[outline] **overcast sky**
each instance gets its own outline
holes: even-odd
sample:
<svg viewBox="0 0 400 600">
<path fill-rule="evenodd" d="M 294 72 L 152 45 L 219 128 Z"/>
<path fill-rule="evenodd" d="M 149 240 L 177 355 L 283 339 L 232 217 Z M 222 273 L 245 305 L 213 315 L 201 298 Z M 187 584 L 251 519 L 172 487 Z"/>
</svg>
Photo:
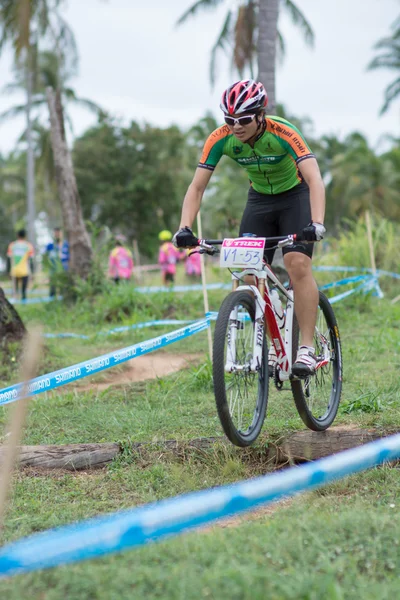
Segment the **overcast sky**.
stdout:
<svg viewBox="0 0 400 600">
<path fill-rule="evenodd" d="M 209 60 L 210 50 L 220 30 L 228 4 L 235 0 L 226 0 L 218 10 L 205 12 L 178 28 L 174 28 L 175 21 L 195 0 L 70 0 L 65 15 L 76 36 L 80 57 L 79 76 L 70 83 L 78 95 L 92 99 L 126 123 L 133 119 L 163 126 L 175 123 L 184 127 L 192 125 L 209 110 L 218 116 L 221 91 L 238 78 L 230 72 L 228 60 L 219 61 L 219 73 L 214 92 L 209 85 Z M 357 129 L 366 134 L 373 146 L 385 132 L 400 137 L 400 100 L 396 103 L 384 117 L 378 117 L 385 87 L 399 74 L 388 72 L 366 72 L 366 66 L 374 55 L 373 46 L 376 41 L 390 33 L 390 26 L 400 12 L 400 0 L 296 0 L 297 5 L 307 17 L 316 34 L 316 44 L 313 51 L 304 44 L 300 33 L 282 12 L 279 27 L 287 43 L 287 56 L 277 75 L 277 98 L 293 114 L 312 117 L 317 134 L 332 133 L 342 136 Z M 22 119 L 0 125 L 0 152 L 10 151 L 23 125 Z M 72 109 L 70 113 L 74 121 L 75 133 L 79 135 L 95 121 L 85 111 Z M 12 81 L 10 52 L 0 58 L 0 86 Z M 0 97 L 0 113 L 21 98 L 4 96 Z"/>
</svg>

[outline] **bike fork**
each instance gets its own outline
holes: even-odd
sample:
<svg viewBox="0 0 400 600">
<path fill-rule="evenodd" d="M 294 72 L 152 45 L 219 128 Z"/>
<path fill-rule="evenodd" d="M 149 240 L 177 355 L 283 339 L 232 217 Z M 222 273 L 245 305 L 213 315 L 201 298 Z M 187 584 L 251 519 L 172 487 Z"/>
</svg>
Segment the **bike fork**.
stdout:
<svg viewBox="0 0 400 600">
<path fill-rule="evenodd" d="M 229 323 L 227 345 L 227 359 L 224 367 L 226 372 L 241 371 L 248 370 L 252 372 L 258 371 L 262 362 L 262 358 L 264 334 L 264 302 L 258 290 L 255 286 L 242 286 L 241 289 L 248 289 L 254 293 L 256 298 L 256 310 L 255 321 L 253 325 L 254 329 L 253 350 L 252 356 L 248 358 L 244 356 L 245 364 L 238 364 L 236 358 L 236 345 L 238 328 L 244 326 L 239 317 L 237 306 L 232 311 L 229 318 Z"/>
</svg>

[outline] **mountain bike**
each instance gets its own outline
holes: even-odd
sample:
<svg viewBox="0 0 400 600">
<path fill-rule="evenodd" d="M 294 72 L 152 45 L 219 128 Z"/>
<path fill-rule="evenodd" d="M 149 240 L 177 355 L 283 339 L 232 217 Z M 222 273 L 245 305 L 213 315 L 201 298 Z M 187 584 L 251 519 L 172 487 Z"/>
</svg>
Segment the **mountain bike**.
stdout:
<svg viewBox="0 0 400 600">
<path fill-rule="evenodd" d="M 276 388 L 281 392 L 286 382 L 290 385 L 297 411 L 306 426 L 315 431 L 324 431 L 331 425 L 336 416 L 340 400 L 342 385 L 342 355 L 338 324 L 332 308 L 326 296 L 320 292 L 318 314 L 314 337 L 314 345 L 317 362 L 315 373 L 303 379 L 296 378 L 290 371 L 296 357 L 299 345 L 299 328 L 294 309 L 294 293 L 290 283 L 285 288 L 263 257 L 265 244 L 275 244 L 271 249 L 293 245 L 297 235 L 283 237 L 257 238 L 230 238 L 223 240 L 199 240 L 199 252 L 211 255 L 220 254 L 220 265 L 230 270 L 232 277 L 232 291 L 223 301 L 219 311 L 215 327 L 213 347 L 213 373 L 214 391 L 219 418 L 225 434 L 233 444 L 243 447 L 253 444 L 260 433 L 265 418 L 268 400 L 269 378 L 273 380 Z M 270 374 L 268 368 L 268 340 L 274 347 L 276 358 Z M 277 291 L 282 301 L 283 313 L 278 315 L 271 300 Z"/>
</svg>

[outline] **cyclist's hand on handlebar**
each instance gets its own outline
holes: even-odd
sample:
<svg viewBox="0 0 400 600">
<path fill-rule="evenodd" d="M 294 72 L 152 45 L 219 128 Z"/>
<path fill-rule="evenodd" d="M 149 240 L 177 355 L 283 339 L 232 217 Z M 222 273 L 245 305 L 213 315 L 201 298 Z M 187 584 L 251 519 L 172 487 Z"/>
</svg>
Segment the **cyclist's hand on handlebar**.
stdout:
<svg viewBox="0 0 400 600">
<path fill-rule="evenodd" d="M 313 242 L 322 240 L 326 231 L 326 230 L 323 224 L 315 222 L 312 222 L 308 225 L 302 230 L 299 237 L 299 241 L 304 240 L 304 241 Z"/>
<path fill-rule="evenodd" d="M 197 237 L 193 233 L 189 227 L 185 226 L 185 227 L 179 229 L 173 236 L 172 241 L 175 247 L 180 248 L 185 248 L 196 247 L 199 245 L 199 241 Z"/>
</svg>

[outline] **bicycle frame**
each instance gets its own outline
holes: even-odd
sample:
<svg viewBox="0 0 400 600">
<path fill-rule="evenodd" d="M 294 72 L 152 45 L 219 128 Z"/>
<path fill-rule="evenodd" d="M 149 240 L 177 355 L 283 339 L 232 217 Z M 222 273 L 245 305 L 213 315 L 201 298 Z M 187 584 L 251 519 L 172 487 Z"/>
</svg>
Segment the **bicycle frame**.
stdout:
<svg viewBox="0 0 400 600">
<path fill-rule="evenodd" d="M 256 302 L 255 327 L 255 334 L 253 344 L 253 354 L 250 365 L 238 365 L 235 360 L 236 354 L 236 337 L 238 325 L 238 309 L 233 310 L 231 318 L 231 326 L 228 333 L 227 350 L 227 357 L 225 367 L 226 372 L 245 370 L 255 372 L 261 368 L 264 336 L 264 322 L 267 327 L 267 332 L 274 347 L 277 357 L 278 377 L 281 382 L 291 379 L 292 359 L 292 340 L 294 309 L 294 299 L 293 290 L 284 287 L 273 272 L 270 266 L 265 261 L 261 269 L 250 268 L 232 273 L 233 291 L 242 290 L 247 290 L 253 294 Z M 277 321 L 271 300 L 268 282 L 270 282 L 281 291 L 287 300 L 285 322 L 285 330 L 283 338 Z M 330 362 L 329 342 L 322 333 L 318 332 L 322 342 L 323 352 L 316 364 L 316 371 Z M 271 242 L 277 242 L 278 247 L 291 246 L 297 235 L 266 238 Z M 205 253 L 214 254 L 213 244 L 221 245 L 224 240 L 199 240 L 199 244 Z M 252 276 L 257 280 L 257 285 L 245 284 L 240 286 L 239 282 L 246 276 Z"/>
<path fill-rule="evenodd" d="M 269 336 L 276 352 L 279 377 L 282 382 L 290 378 L 292 362 L 292 330 L 294 303 L 292 290 L 287 290 L 276 277 L 269 265 L 265 264 L 261 270 L 249 269 L 232 273 L 232 278 L 234 290 L 247 290 L 253 294 L 256 300 L 255 331 L 253 351 L 253 355 L 250 365 L 250 371 L 255 372 L 260 368 L 262 357 L 264 330 L 264 323 L 266 323 Z M 285 325 L 285 333 L 283 338 L 275 315 L 270 296 L 268 281 L 274 284 L 287 298 Z M 225 367 L 225 371 L 239 370 L 233 359 L 236 355 L 236 337 L 238 318 L 237 309 L 235 309 L 236 314 L 232 314 L 232 326 L 228 335 L 228 345 L 227 361 Z M 258 282 L 258 285 L 245 284 L 237 285 L 239 281 L 247 276 L 254 276 Z"/>
</svg>

